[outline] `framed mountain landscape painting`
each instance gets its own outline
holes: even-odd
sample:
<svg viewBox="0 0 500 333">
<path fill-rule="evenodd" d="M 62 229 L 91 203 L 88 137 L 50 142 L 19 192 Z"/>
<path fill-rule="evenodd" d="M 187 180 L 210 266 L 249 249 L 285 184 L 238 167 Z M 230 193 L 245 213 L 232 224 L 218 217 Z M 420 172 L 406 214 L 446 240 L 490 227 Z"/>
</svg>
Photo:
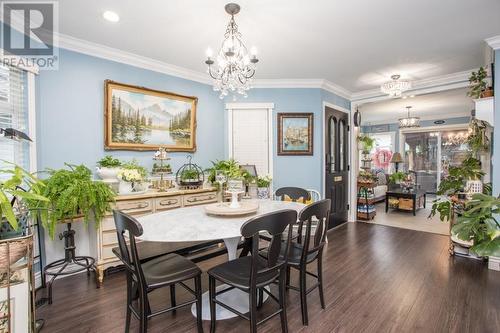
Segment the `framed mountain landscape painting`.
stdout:
<svg viewBox="0 0 500 333">
<path fill-rule="evenodd" d="M 196 116 L 197 98 L 114 82 L 106 79 L 105 84 L 105 149 L 138 150 L 156 150 L 161 146 L 170 151 L 195 152 L 196 148 Z"/>
</svg>

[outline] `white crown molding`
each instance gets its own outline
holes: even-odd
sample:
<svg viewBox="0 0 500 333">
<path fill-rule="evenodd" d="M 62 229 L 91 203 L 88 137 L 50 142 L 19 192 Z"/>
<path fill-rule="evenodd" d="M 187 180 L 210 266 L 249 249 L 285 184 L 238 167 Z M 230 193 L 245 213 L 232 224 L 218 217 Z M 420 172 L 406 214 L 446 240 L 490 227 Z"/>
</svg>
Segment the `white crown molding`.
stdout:
<svg viewBox="0 0 500 333">
<path fill-rule="evenodd" d="M 253 80 L 252 87 L 255 88 L 311 88 L 322 89 L 329 92 L 336 94 L 336 95 L 350 100 L 352 93 L 348 90 L 334 83 L 324 79 L 257 79 Z"/>
<path fill-rule="evenodd" d="M 495 50 L 499 50 L 500 48 L 500 35 L 498 35 L 493 37 L 485 39 L 485 41 L 491 48 Z"/>
<path fill-rule="evenodd" d="M 68 50 L 93 56 L 142 68 L 194 81 L 205 84 L 211 84 L 211 81 L 206 73 L 203 73 L 167 63 L 147 57 L 139 55 L 129 52 L 99 44 L 80 39 L 67 35 L 59 34 L 59 43 L 60 47 Z"/>
<path fill-rule="evenodd" d="M 415 81 L 412 82 L 412 88 L 404 94 L 413 94 L 417 95 L 430 93 L 459 88 L 467 87 L 469 83 L 468 80 L 471 72 L 478 69 L 471 69 L 471 70 L 448 74 Z M 351 102 L 372 102 L 390 99 L 390 97 L 384 94 L 378 89 L 372 89 L 353 93 L 351 96 Z"/>
<path fill-rule="evenodd" d="M 447 120 L 455 118 L 470 117 L 470 112 L 462 112 L 458 113 L 448 113 L 444 116 L 441 117 L 434 115 L 419 116 L 421 121 L 434 120 L 434 121 L 439 120 Z M 397 119 L 395 122 L 394 118 L 386 118 L 382 119 L 379 119 L 372 121 L 363 120 L 363 125 L 361 126 L 368 126 L 383 125 L 390 124 L 388 125 L 398 124 Z M 363 117 L 363 113 L 361 109 L 360 110 L 362 114 L 362 119 Z M 419 114 L 415 114 L 416 117 Z"/>
</svg>

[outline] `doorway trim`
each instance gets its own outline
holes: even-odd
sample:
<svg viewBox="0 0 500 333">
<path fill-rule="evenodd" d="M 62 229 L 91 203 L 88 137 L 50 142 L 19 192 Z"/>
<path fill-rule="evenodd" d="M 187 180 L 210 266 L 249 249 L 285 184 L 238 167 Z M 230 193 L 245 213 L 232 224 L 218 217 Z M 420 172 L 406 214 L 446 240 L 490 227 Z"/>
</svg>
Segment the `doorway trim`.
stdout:
<svg viewBox="0 0 500 333">
<path fill-rule="evenodd" d="M 348 176 L 348 184 L 349 188 L 348 203 L 349 207 L 348 216 L 348 222 L 352 222 L 356 221 L 355 216 L 355 208 L 352 203 L 356 201 L 355 197 L 356 193 L 352 190 L 357 187 L 355 183 L 354 184 L 355 177 L 353 177 L 353 172 L 354 168 L 353 164 L 354 160 L 353 155 L 353 147 L 356 147 L 355 139 L 357 135 L 353 122 L 351 110 L 345 108 L 329 102 L 323 101 L 322 114 L 321 120 L 322 124 L 322 136 L 321 143 L 322 141 L 321 172 L 321 187 L 322 197 L 324 200 L 326 193 L 325 181 L 326 165 L 325 157 L 326 151 L 326 142 L 325 138 L 326 126 L 325 119 L 326 107 L 348 114 L 349 137 L 347 150 L 348 156 L 348 163 L 349 167 Z"/>
</svg>

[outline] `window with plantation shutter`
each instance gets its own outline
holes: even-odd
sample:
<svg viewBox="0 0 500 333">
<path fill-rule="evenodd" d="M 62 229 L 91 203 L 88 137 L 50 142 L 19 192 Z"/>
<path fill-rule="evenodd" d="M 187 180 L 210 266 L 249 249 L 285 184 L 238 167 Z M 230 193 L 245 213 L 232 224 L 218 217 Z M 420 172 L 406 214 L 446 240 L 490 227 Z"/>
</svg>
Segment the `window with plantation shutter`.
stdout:
<svg viewBox="0 0 500 333">
<path fill-rule="evenodd" d="M 228 116 L 229 142 L 229 157 L 235 159 L 241 164 L 246 164 L 255 165 L 259 176 L 272 175 L 272 108 L 266 104 L 261 107 L 258 103 L 254 104 L 250 103 L 233 104 L 229 103 L 230 108 Z"/>
<path fill-rule="evenodd" d="M 12 128 L 23 132 L 29 135 L 28 98 L 27 78 L 28 76 L 27 72 L 21 69 L 14 67 L 0 65 L 0 129 Z M 20 141 L 9 139 L 0 134 L 0 168 L 5 165 L 5 161 L 17 164 L 29 171 L 30 166 L 29 159 L 30 154 L 29 149 L 29 143 L 25 141 Z M 0 175 L 0 177 L 6 177 L 6 175 Z"/>
</svg>

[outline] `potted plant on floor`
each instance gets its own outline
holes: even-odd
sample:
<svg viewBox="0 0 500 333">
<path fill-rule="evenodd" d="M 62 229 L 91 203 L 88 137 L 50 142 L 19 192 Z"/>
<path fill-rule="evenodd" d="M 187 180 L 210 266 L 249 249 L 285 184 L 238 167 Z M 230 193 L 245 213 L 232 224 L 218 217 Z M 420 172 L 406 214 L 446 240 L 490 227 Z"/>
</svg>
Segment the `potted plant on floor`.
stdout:
<svg viewBox="0 0 500 333">
<path fill-rule="evenodd" d="M 487 76 L 487 72 L 484 67 L 480 67 L 477 72 L 472 72 L 469 78 L 469 90 L 467 96 L 471 97 L 474 99 L 489 97 L 493 96 L 493 91 L 491 87 L 488 87 L 486 80 Z"/>
<path fill-rule="evenodd" d="M 116 181 L 118 173 L 121 169 L 122 163 L 119 159 L 114 158 L 110 155 L 107 155 L 97 162 L 98 166 L 96 170 L 98 176 L 102 179 L 106 181 Z"/>
<path fill-rule="evenodd" d="M 31 213 L 46 206 L 49 201 L 48 197 L 42 196 L 44 183 L 19 166 L 9 163 L 7 167 L 0 168 L 0 172 L 5 180 L 0 181 L 0 240 L 2 240 L 0 247 L 0 270 L 16 262 L 25 256 L 28 247 L 26 242 L 31 242 L 31 239 L 24 237 L 29 235 L 28 223 Z M 7 253 L 7 245 L 8 249 L 9 256 Z M 8 246 L 5 242 L 9 242 Z"/>
<path fill-rule="evenodd" d="M 55 170 L 51 169 L 48 170 L 49 176 L 44 182 L 42 194 L 50 200 L 47 209 L 42 211 L 42 223 L 44 227 L 48 232 L 51 238 L 54 238 L 57 224 L 64 221 L 82 220 L 86 223 L 93 218 L 97 229 L 107 212 L 111 211 L 111 203 L 114 202 L 115 193 L 103 182 L 93 180 L 91 171 L 83 165 L 74 165 L 66 164 L 67 168 Z"/>
<path fill-rule="evenodd" d="M 265 176 L 263 177 L 257 177 L 257 195 L 259 199 L 267 199 L 270 197 L 269 188 L 272 180 L 270 176 Z"/>
<path fill-rule="evenodd" d="M 472 199 L 466 203 L 465 207 L 461 215 L 457 218 L 457 222 L 452 229 L 453 234 L 463 241 L 471 241 L 473 245 L 470 250 L 480 256 L 486 257 L 487 256 L 496 257 L 498 261 L 500 254 L 500 225 L 496 218 L 500 212 L 500 198 L 478 193 L 473 195 Z"/>
</svg>

